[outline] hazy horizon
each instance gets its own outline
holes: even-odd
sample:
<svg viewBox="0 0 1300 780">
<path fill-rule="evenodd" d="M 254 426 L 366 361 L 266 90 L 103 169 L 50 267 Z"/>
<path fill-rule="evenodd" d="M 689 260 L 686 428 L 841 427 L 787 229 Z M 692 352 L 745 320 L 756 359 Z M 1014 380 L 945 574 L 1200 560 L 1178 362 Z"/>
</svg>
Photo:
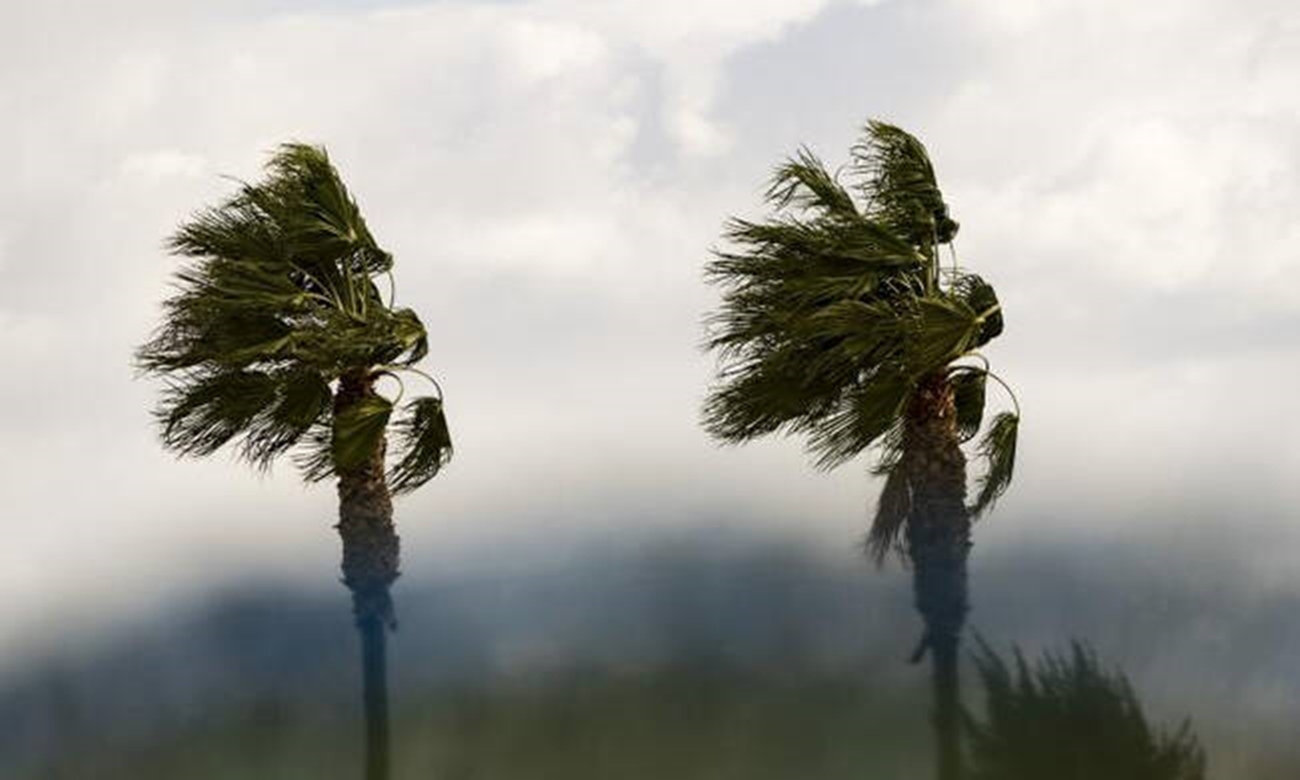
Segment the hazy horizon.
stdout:
<svg viewBox="0 0 1300 780">
<path fill-rule="evenodd" d="M 835 734 L 877 734 L 868 722 L 888 723 L 908 740 L 885 739 L 858 759 L 925 766 L 924 711 L 928 666 L 905 663 L 923 627 L 911 604 L 911 574 L 894 564 L 877 571 L 850 550 L 835 555 L 775 539 L 696 533 L 652 542 L 587 545 L 558 560 L 504 563 L 401 582 L 395 592 L 401 626 L 392 643 L 395 706 L 408 727 L 429 728 L 428 707 L 471 723 L 494 701 L 498 719 L 435 749 L 411 735 L 400 750 L 408 767 L 457 755 L 482 768 L 528 747 L 527 734 L 543 734 L 544 756 L 572 752 L 594 760 L 637 749 L 629 734 L 570 719 L 585 706 L 613 694 L 606 717 L 622 718 L 618 696 L 652 709 L 634 721 L 644 733 L 677 721 L 665 704 L 697 713 L 699 727 L 730 735 L 691 764 L 696 773 L 760 745 L 765 702 L 775 694 L 805 713 L 765 739 L 785 744 L 784 753 L 822 767 Z M 267 759 L 302 767 L 347 747 L 321 736 L 352 727 L 356 651 L 343 591 L 319 583 L 243 582 L 101 634 L 96 642 L 65 644 L 17 669 L 0 671 L 0 772 L 37 757 L 34 769 L 77 766 L 105 755 L 160 771 L 156 756 L 175 755 L 176 771 L 198 772 L 214 760 L 250 771 Z M 1015 646 L 1032 658 L 1084 641 L 1104 666 L 1125 673 L 1153 724 L 1172 729 L 1187 717 L 1210 755 L 1210 778 L 1284 778 L 1299 759 L 1286 728 L 1300 694 L 1293 615 L 1300 602 L 1300 589 L 1265 589 L 1241 582 L 1214 554 L 1151 555 L 1130 545 L 1080 544 L 1070 548 L 1022 544 L 1017 551 L 977 548 L 965 653 L 984 642 L 1004 656 Z M 244 717 L 259 725 L 260 751 L 220 747 Z M 965 683 L 967 705 L 979 711 L 981 695 L 972 670 Z M 519 725 L 531 711 L 564 732 Z M 676 749 L 645 756 L 649 766 L 673 759 Z"/>
</svg>

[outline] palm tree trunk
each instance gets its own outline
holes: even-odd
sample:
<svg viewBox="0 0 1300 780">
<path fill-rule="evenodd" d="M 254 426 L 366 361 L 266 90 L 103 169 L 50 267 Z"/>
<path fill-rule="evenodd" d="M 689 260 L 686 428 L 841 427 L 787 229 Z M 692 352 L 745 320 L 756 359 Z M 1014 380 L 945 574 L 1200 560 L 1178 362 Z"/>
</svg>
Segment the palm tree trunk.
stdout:
<svg viewBox="0 0 1300 780">
<path fill-rule="evenodd" d="M 968 608 L 967 561 L 970 545 L 970 516 L 965 504 L 966 490 L 965 458 L 960 448 L 955 422 L 955 408 L 952 388 L 943 372 L 925 378 L 915 394 L 905 416 L 904 462 L 912 492 L 912 503 L 907 525 L 908 548 L 914 569 L 915 604 L 925 623 L 925 635 L 919 652 L 931 651 L 934 700 L 931 720 L 936 734 L 937 777 L 941 780 L 959 780 L 963 774 L 960 726 L 959 643 Z"/>
<path fill-rule="evenodd" d="M 400 541 L 392 521 L 392 503 L 384 472 L 385 441 L 381 438 L 368 462 L 362 466 L 338 474 L 339 522 L 337 528 L 341 537 L 343 582 L 352 592 L 354 617 L 362 642 L 363 692 L 366 726 L 366 780 L 387 780 L 389 772 L 389 736 L 386 673 L 386 631 L 397 626 L 389 588 L 398 575 Z M 343 376 L 335 401 L 335 415 L 374 393 L 371 381 L 365 374 L 354 373 Z"/>
<path fill-rule="evenodd" d="M 363 696 L 366 727 L 366 780 L 386 780 L 389 774 L 389 732 L 386 675 L 386 625 L 378 619 L 370 619 L 357 622 L 362 641 L 363 667 Z"/>
</svg>

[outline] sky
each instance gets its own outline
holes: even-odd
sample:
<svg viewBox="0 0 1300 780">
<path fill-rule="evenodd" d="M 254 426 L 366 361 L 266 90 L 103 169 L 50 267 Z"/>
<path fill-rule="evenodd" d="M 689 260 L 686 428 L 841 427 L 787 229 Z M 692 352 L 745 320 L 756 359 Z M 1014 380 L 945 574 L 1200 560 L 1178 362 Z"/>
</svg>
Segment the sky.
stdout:
<svg viewBox="0 0 1300 780">
<path fill-rule="evenodd" d="M 380 242 L 395 255 L 399 303 L 416 308 L 431 331 L 430 369 L 443 384 L 457 455 L 443 475 L 397 507 L 408 568 L 469 566 L 467 550 L 509 550 L 696 527 L 782 533 L 846 549 L 863 529 L 875 489 L 863 463 L 819 473 L 794 439 L 718 448 L 697 425 L 715 361 L 701 350 L 703 319 L 718 299 L 701 274 L 728 215 L 762 216 L 761 194 L 772 167 L 804 143 L 836 167 L 869 117 L 896 122 L 926 142 L 960 231 L 959 258 L 998 287 L 1008 327 L 987 353 L 1025 408 L 1017 481 L 981 532 L 981 544 L 1012 544 L 1024 537 L 1265 538 L 1251 565 L 1268 572 L 1294 571 L 1300 447 L 1293 389 L 1300 377 L 1300 99 L 1300 12 L 1290 0 L 1093 0 L 782 0 L 423 2 L 122 2 L 21 3 L 0 30 L 0 359 L 0 494 L 6 543 L 0 550 L 0 649 L 80 623 L 108 623 L 176 596 L 242 577 L 335 578 L 334 491 L 302 486 L 289 463 L 260 476 L 226 456 L 182 462 L 160 449 L 149 413 L 160 386 L 135 374 L 131 353 L 155 328 L 176 262 L 161 245 L 180 220 L 257 176 L 275 144 L 294 139 L 326 145 Z"/>
</svg>

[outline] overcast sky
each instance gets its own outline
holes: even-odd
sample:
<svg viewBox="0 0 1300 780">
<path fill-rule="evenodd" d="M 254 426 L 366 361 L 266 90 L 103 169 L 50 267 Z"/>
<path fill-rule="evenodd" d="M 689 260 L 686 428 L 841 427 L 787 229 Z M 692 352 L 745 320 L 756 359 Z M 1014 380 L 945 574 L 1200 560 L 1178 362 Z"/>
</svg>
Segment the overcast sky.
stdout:
<svg viewBox="0 0 1300 780">
<path fill-rule="evenodd" d="M 253 1 L 206 4 L 140 1 L 8 3 L 0 46 L 0 476 L 5 544 L 0 549 L 0 645 L 83 616 L 108 619 L 158 597 L 249 573 L 330 579 L 338 572 L 332 488 L 303 488 L 288 464 L 261 478 L 227 457 L 181 462 L 160 450 L 148 413 L 159 386 L 133 376 L 131 353 L 156 324 L 174 262 L 160 247 L 177 222 L 231 190 L 230 176 L 252 180 L 276 143 L 294 139 L 326 144 L 381 242 L 395 254 L 399 302 L 417 308 L 432 334 L 428 368 L 442 379 L 458 454 L 446 473 L 397 508 L 408 561 L 453 561 L 456 552 L 574 533 L 613 539 L 632 530 L 710 524 L 789 531 L 844 546 L 862 529 L 874 489 L 861 465 L 818 474 L 793 439 L 719 450 L 698 430 L 698 409 L 714 365 L 699 349 L 702 318 L 717 301 L 700 272 L 728 214 L 756 215 L 770 168 L 805 142 L 836 166 L 868 116 L 897 122 L 926 141 L 961 231 L 960 259 L 997 285 L 1008 329 L 987 351 L 1025 406 L 1018 480 L 981 537 L 999 544 L 1030 533 L 1126 533 L 1137 519 L 1197 536 L 1297 525 L 1300 420 L 1292 397 L 1300 374 L 1300 12 L 1292 0 L 979 0 L 776 0 L 433 2 Z M 1279 566 L 1295 560 L 1280 545 L 1268 552 Z"/>
</svg>

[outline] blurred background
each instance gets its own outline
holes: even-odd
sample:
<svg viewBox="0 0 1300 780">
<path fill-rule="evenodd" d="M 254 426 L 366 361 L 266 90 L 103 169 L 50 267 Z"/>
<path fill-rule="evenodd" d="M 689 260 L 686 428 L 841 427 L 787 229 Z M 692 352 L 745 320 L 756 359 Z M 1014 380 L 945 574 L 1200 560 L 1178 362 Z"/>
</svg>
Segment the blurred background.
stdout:
<svg viewBox="0 0 1300 780">
<path fill-rule="evenodd" d="M 1080 637 L 1128 675 L 1154 723 L 1194 722 L 1216 778 L 1296 777 L 1300 756 L 1284 736 L 1300 701 L 1296 382 L 1300 377 L 1300 289 L 1294 283 L 1300 202 L 1300 12 L 1283 0 L 1120 3 L 863 0 L 632 2 L 168 2 L 129 0 L 113 4 L 56 2 L 9 8 L 0 41 L 0 319 L 0 530 L 0 773 L 7 777 L 324 776 L 359 759 L 356 648 L 339 571 L 333 490 L 303 487 L 289 467 L 259 477 L 231 459 L 177 461 L 159 447 L 149 412 L 160 386 L 134 377 L 130 353 L 151 334 L 175 264 L 161 244 L 179 221 L 254 177 L 277 142 L 324 143 L 396 265 L 399 303 L 419 310 L 432 336 L 428 366 L 443 382 L 457 458 L 434 483 L 396 506 L 405 562 L 395 593 L 401 629 L 390 644 L 397 776 L 911 777 L 928 758 L 926 670 L 905 663 L 921 632 L 903 565 L 869 566 L 859 548 L 879 486 L 863 463 L 818 473 L 793 439 L 719 449 L 698 428 L 699 405 L 713 376 L 700 321 L 718 300 L 700 273 L 727 215 L 757 216 L 770 168 L 805 143 L 835 168 L 869 116 L 897 123 L 926 142 L 960 231 L 959 257 L 998 286 L 1008 327 L 990 353 L 1025 408 L 1016 485 L 974 535 L 971 627 L 998 650 L 1060 648 Z"/>
</svg>

